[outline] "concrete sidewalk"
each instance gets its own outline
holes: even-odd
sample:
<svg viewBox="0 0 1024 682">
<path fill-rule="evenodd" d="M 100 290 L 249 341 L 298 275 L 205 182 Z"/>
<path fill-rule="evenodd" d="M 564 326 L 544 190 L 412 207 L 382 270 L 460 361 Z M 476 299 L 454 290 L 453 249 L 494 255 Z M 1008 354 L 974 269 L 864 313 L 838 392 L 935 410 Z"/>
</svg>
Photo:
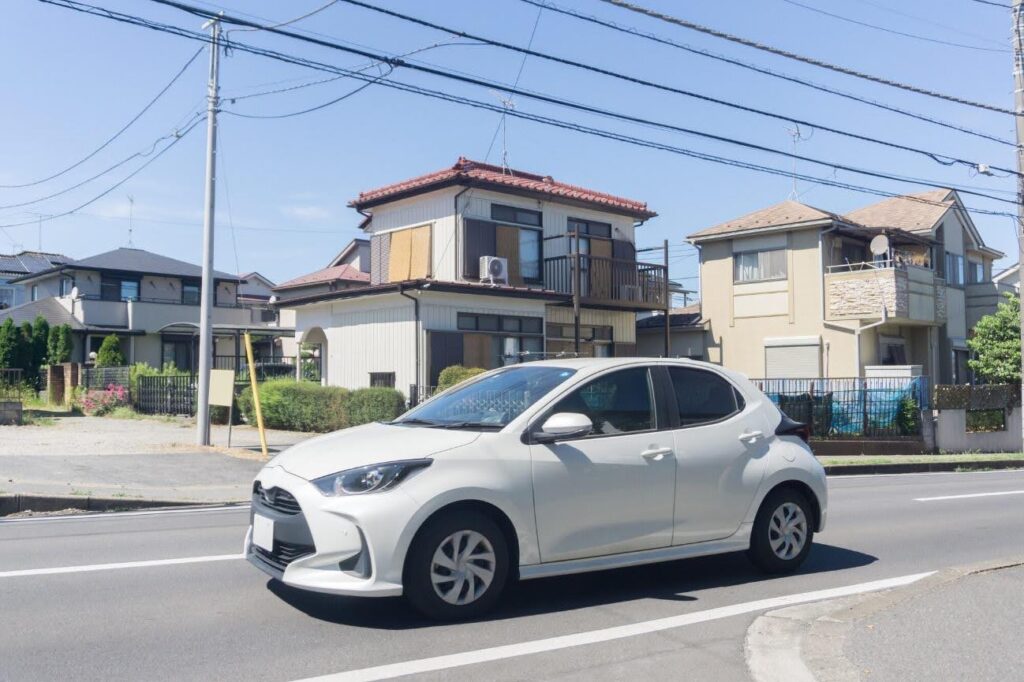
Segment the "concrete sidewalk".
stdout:
<svg viewBox="0 0 1024 682">
<path fill-rule="evenodd" d="M 1024 556 L 940 571 L 907 586 L 883 592 L 797 606 L 766 613 L 749 626 L 745 647 L 749 672 L 754 682 L 897 682 L 947 679 L 991 681 L 1018 679 L 1024 667 L 1024 652 L 1019 643 L 1024 627 Z"/>
</svg>

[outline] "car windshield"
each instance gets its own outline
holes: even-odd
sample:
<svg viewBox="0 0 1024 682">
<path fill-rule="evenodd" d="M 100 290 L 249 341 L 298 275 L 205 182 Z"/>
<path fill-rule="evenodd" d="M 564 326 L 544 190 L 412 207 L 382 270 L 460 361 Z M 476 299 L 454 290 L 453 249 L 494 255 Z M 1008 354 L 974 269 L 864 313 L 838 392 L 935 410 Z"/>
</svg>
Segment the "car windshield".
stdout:
<svg viewBox="0 0 1024 682">
<path fill-rule="evenodd" d="M 574 374 L 575 370 L 562 367 L 540 366 L 518 366 L 500 371 L 461 387 L 452 388 L 393 422 L 399 424 L 449 428 L 461 428 L 500 429 L 516 418 L 525 410 Z"/>
</svg>

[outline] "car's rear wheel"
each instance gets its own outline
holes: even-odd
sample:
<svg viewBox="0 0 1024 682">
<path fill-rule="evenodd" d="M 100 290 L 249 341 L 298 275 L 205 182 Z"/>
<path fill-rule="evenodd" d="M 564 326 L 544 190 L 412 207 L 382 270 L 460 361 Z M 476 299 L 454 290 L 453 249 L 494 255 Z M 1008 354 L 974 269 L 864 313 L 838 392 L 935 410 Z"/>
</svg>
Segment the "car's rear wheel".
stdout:
<svg viewBox="0 0 1024 682">
<path fill-rule="evenodd" d="M 812 513 L 808 500 L 801 492 L 789 487 L 772 492 L 763 502 L 754 523 L 748 557 L 757 567 L 768 573 L 784 573 L 794 571 L 802 564 L 810 550 L 813 539 Z"/>
<path fill-rule="evenodd" d="M 509 554 L 506 540 L 498 525 L 487 516 L 474 511 L 458 511 L 452 510 L 432 519 L 420 530 L 413 542 L 405 566 L 403 584 L 405 596 L 417 610 L 431 618 L 442 620 L 457 620 L 475 617 L 493 608 L 503 591 L 509 571 Z"/>
</svg>

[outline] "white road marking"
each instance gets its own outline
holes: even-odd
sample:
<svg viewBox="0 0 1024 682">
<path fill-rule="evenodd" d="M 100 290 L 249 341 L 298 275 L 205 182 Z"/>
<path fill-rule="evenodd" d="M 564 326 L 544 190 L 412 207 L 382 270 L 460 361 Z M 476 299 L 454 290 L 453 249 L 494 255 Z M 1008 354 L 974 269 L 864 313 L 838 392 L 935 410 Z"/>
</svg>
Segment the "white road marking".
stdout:
<svg viewBox="0 0 1024 682">
<path fill-rule="evenodd" d="M 975 471 L 922 472 L 904 473 L 889 473 L 838 475 L 833 475 L 829 477 L 829 487 L 836 487 L 836 483 L 847 480 L 866 478 L 889 477 L 898 477 L 902 478 L 928 476 L 964 476 L 987 475 L 1001 475 L 1012 474 L 1021 475 L 1024 471 L 1021 469 L 995 469 L 997 470 Z"/>
<path fill-rule="evenodd" d="M 907 585 L 934 574 L 933 571 L 835 588 L 765 599 L 642 622 L 561 636 L 384 665 L 310 678 L 299 682 L 368 682 L 489 662 L 630 637 L 761 611 L 815 601 L 842 597 Z"/>
<path fill-rule="evenodd" d="M 242 510 L 247 510 L 250 506 L 249 502 L 236 505 L 209 507 L 195 507 L 137 511 L 105 512 L 91 512 L 79 514 L 72 514 L 6 519 L 0 518 L 0 524 L 50 521 L 85 520 L 103 519 L 107 520 L 132 516 L 141 516 L 171 514 L 182 514 Z"/>
<path fill-rule="evenodd" d="M 156 560 L 73 566 L 49 568 L 29 569 L 0 572 L 0 579 L 7 578 L 49 575 L 125 569 L 212 562 L 243 559 L 244 554 L 231 554 Z"/>
<path fill-rule="evenodd" d="M 1017 490 L 1013 491 L 1006 491 L 966 494 L 934 497 L 918 498 L 914 498 L 914 501 L 922 502 L 961 499 L 975 498 L 995 496 L 1016 495 L 1024 494 L 1024 490 Z"/>
</svg>

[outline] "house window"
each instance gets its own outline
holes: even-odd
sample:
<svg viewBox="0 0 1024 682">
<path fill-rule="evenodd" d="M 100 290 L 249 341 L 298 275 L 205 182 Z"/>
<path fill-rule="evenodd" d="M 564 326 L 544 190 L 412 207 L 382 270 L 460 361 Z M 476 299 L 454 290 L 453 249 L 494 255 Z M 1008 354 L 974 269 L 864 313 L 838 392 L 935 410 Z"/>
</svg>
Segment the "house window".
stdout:
<svg viewBox="0 0 1024 682">
<path fill-rule="evenodd" d="M 847 265 L 852 264 L 863 263 L 867 261 L 867 251 L 864 244 L 855 242 L 843 241 L 841 248 L 841 263 Z"/>
<path fill-rule="evenodd" d="M 899 338 L 890 338 L 882 337 L 880 343 L 880 359 L 882 365 L 906 365 L 907 363 L 905 339 Z"/>
<path fill-rule="evenodd" d="M 503 222 L 509 222 L 524 225 L 538 227 L 542 226 L 542 213 L 537 211 L 496 204 L 491 204 L 491 216 L 492 220 Z"/>
<path fill-rule="evenodd" d="M 63 297 L 70 295 L 71 291 L 73 288 L 73 279 L 66 277 L 62 277 L 59 282 L 59 296 Z"/>
<path fill-rule="evenodd" d="M 395 384 L 396 376 L 394 372 L 370 372 L 370 387 L 377 388 L 394 388 Z"/>
<path fill-rule="evenodd" d="M 532 283 L 541 281 L 542 243 L 542 212 L 495 204 L 491 204 L 491 219 L 500 222 L 494 226 L 493 249 L 492 253 L 483 253 L 479 255 L 494 255 L 508 259 L 510 271 L 510 284 L 516 285 L 528 282 Z M 485 242 L 490 243 L 492 239 L 488 238 Z"/>
<path fill-rule="evenodd" d="M 6 309 L 12 307 L 14 304 L 14 299 L 15 291 L 13 287 L 4 287 L 0 286 L 0 310 Z"/>
<path fill-rule="evenodd" d="M 576 247 L 572 235 L 578 235 L 579 241 L 579 251 L 581 255 L 612 256 L 612 245 L 610 241 L 603 241 L 595 247 L 592 246 L 592 238 L 597 238 L 601 240 L 611 240 L 611 234 L 612 228 L 611 224 L 592 221 L 588 221 L 570 217 L 567 222 L 567 228 L 570 235 L 570 253 L 575 253 Z M 581 270 L 587 270 L 589 259 L 584 259 L 581 265 Z"/>
<path fill-rule="evenodd" d="M 948 285 L 957 286 L 963 286 L 964 282 L 964 256 L 951 253 L 946 253 L 946 270 L 945 277 Z"/>
<path fill-rule="evenodd" d="M 580 325 L 580 349 L 579 356 L 584 357 L 612 357 L 614 348 L 613 343 L 613 330 L 611 326 L 597 325 Z M 549 324 L 547 328 L 547 345 L 549 354 L 565 353 L 570 354 L 575 353 L 575 334 L 573 325 Z"/>
<path fill-rule="evenodd" d="M 739 283 L 787 279 L 787 261 L 785 248 L 734 253 L 734 282 Z"/>
<path fill-rule="evenodd" d="M 118 277 L 112 277 L 104 276 L 101 280 L 101 299 L 108 301 L 134 301 L 139 299 L 140 286 L 138 279 L 129 279 Z"/>
<path fill-rule="evenodd" d="M 38 285 L 32 285 L 31 290 L 31 301 L 37 301 L 39 297 Z"/>
<path fill-rule="evenodd" d="M 261 322 L 268 322 L 272 323 L 277 321 L 277 312 L 272 309 L 261 309 L 260 316 Z"/>
<path fill-rule="evenodd" d="M 184 305 L 190 305 L 195 306 L 200 305 L 200 293 L 201 289 L 200 284 L 193 282 L 182 282 L 181 303 Z"/>
<path fill-rule="evenodd" d="M 982 283 L 985 281 L 984 264 L 980 262 L 968 261 L 968 275 L 970 283 Z"/>
</svg>

